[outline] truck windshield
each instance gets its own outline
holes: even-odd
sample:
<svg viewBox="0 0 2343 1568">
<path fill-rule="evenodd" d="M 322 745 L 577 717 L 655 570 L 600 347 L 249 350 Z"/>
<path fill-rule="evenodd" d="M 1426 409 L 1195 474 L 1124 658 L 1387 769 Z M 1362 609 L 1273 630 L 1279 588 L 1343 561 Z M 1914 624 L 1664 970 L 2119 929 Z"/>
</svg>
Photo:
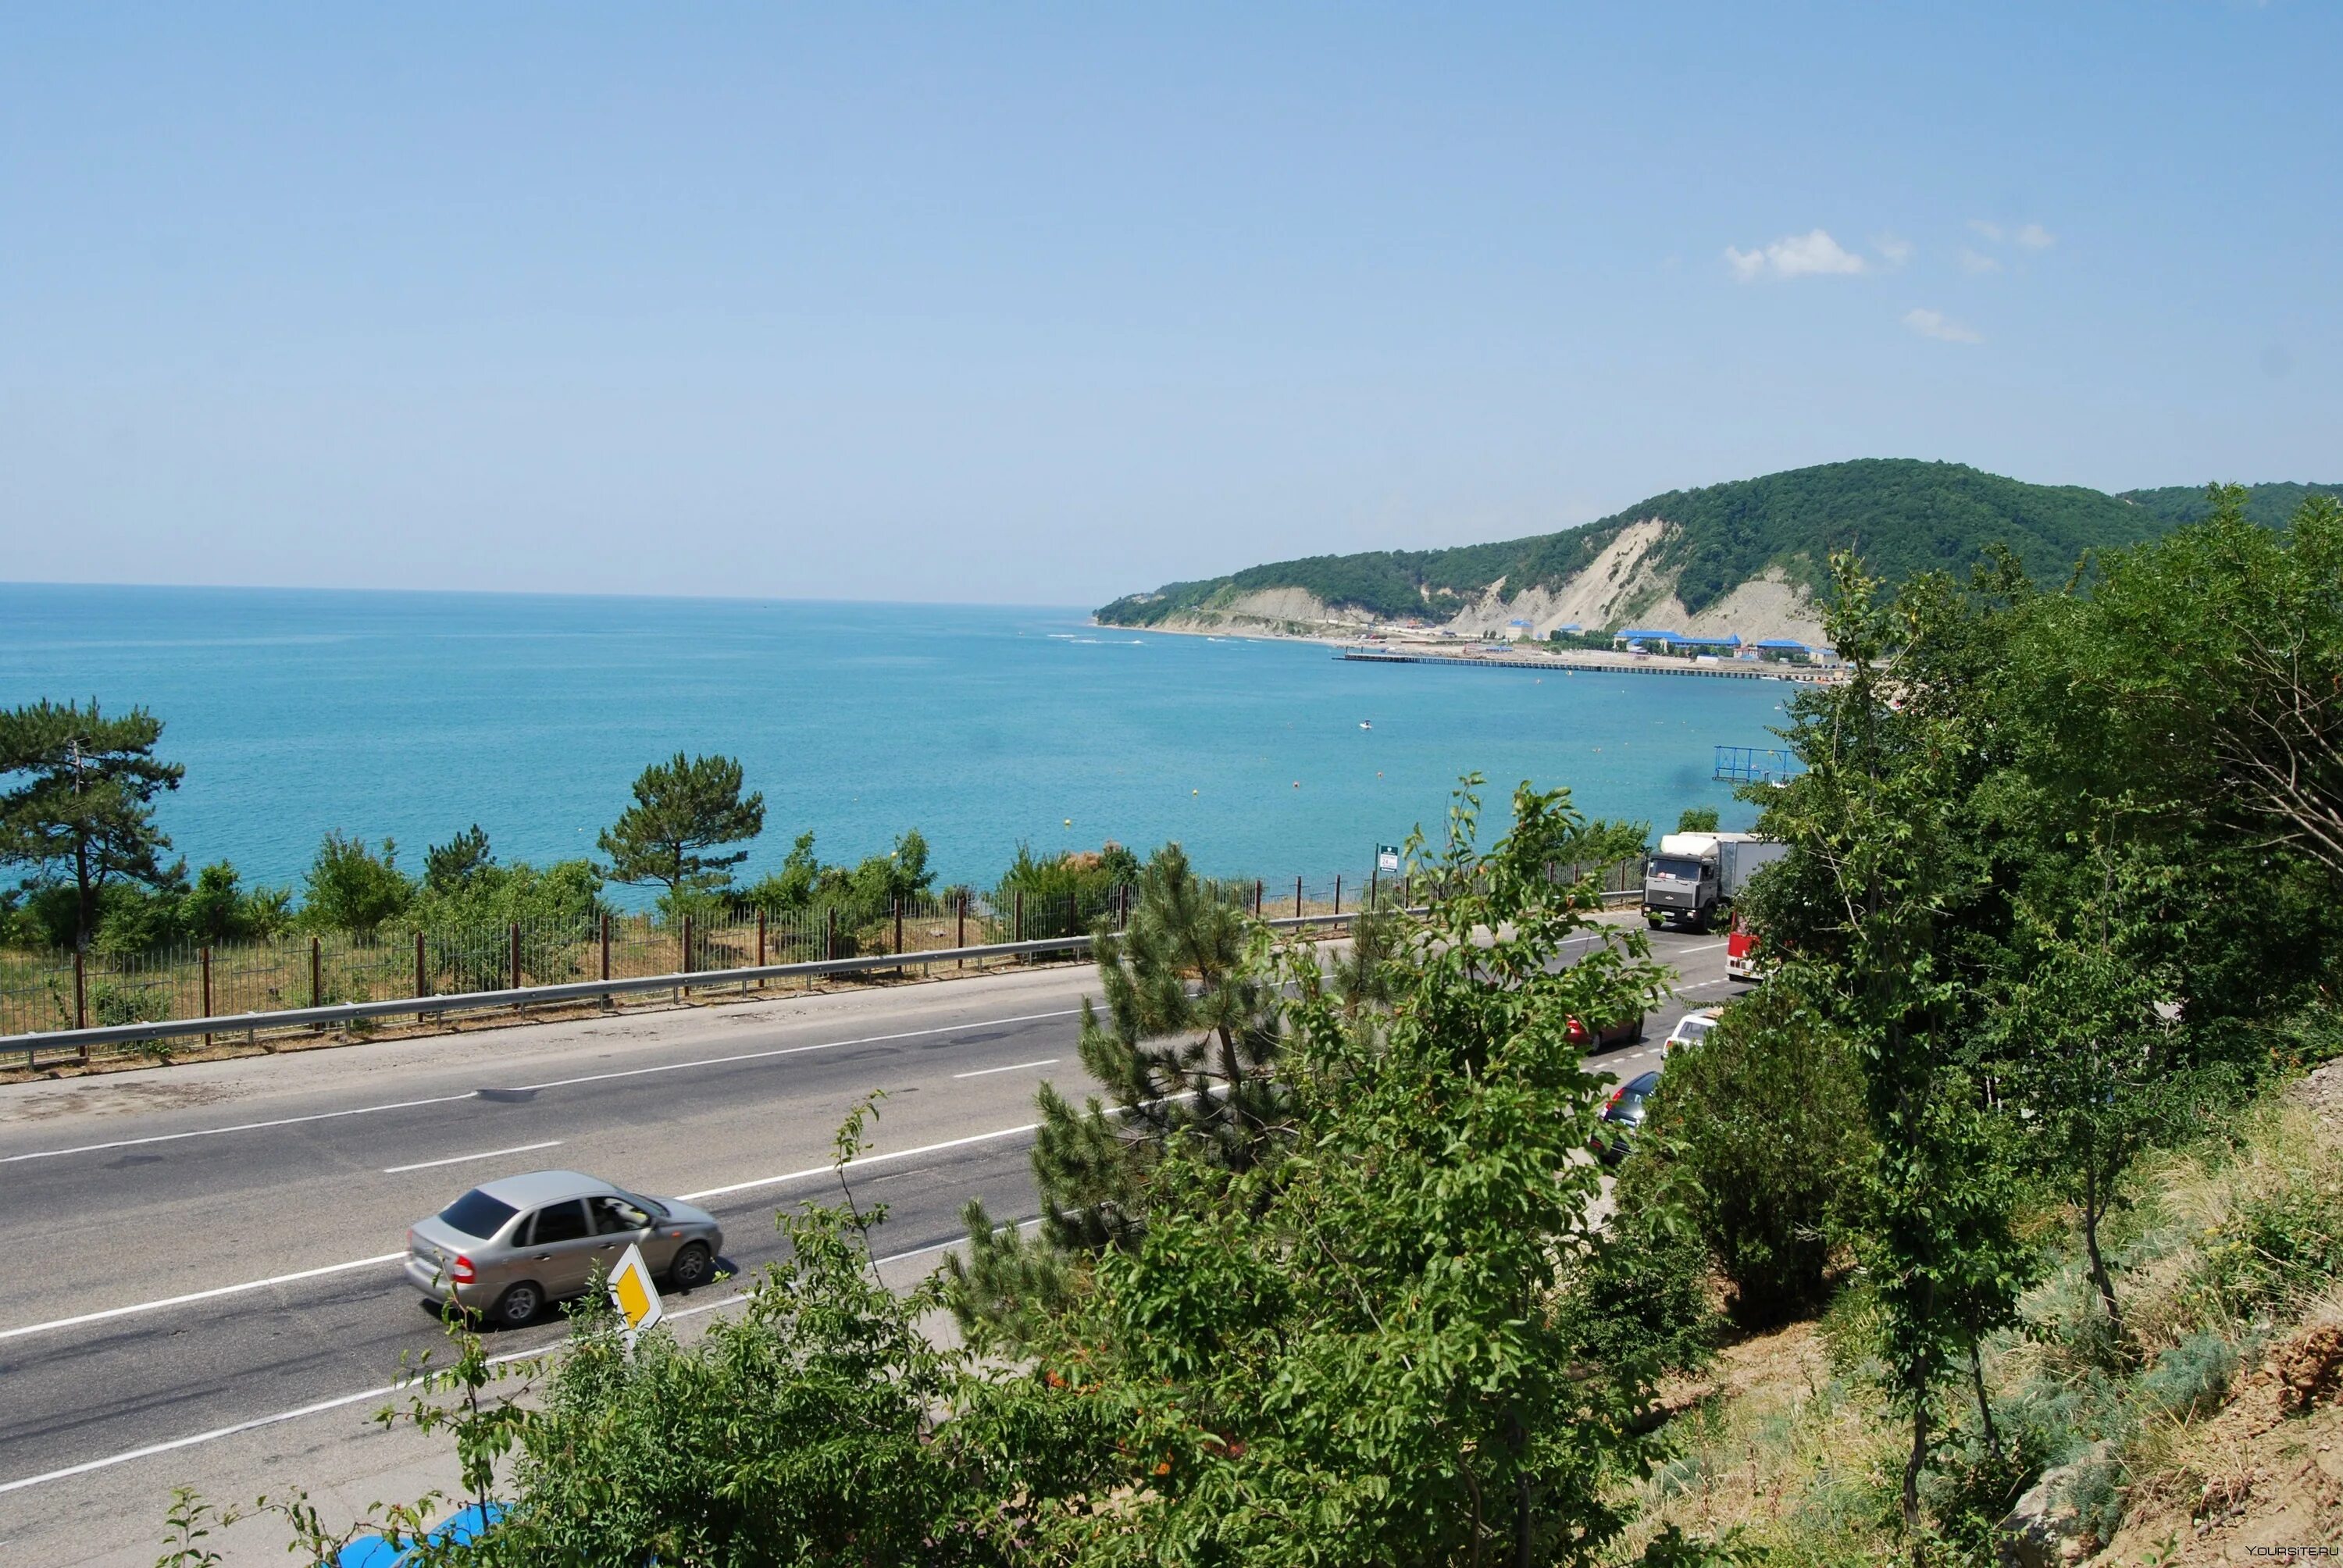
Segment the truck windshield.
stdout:
<svg viewBox="0 0 2343 1568">
<path fill-rule="evenodd" d="M 1680 859 L 1661 859 L 1652 861 L 1652 875 L 1664 879 L 1691 881 L 1698 881 L 1701 876 L 1701 863 L 1697 860 Z"/>
</svg>

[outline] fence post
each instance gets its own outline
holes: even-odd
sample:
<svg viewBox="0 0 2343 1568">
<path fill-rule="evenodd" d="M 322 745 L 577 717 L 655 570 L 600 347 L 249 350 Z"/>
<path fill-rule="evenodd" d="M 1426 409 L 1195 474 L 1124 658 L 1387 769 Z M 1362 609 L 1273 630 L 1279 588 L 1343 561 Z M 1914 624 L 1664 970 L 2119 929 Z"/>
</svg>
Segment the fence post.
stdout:
<svg viewBox="0 0 2343 1568">
<path fill-rule="evenodd" d="M 1341 910 L 1342 878 L 1339 873 L 1335 876 L 1333 890 L 1333 915 L 1340 916 Z"/>
<path fill-rule="evenodd" d="M 837 910 L 835 904 L 826 907 L 825 939 L 824 960 L 834 960 L 837 956 Z"/>
<path fill-rule="evenodd" d="M 1294 904 L 1294 914 L 1297 920 L 1303 915 L 1303 878 L 1297 875 L 1295 885 Z"/>
<path fill-rule="evenodd" d="M 683 918 L 681 935 L 681 952 L 680 971 L 687 974 L 692 971 L 694 960 L 694 916 L 688 911 Z M 675 1000 L 680 1002 L 688 989 L 679 985 L 675 991 Z"/>
<path fill-rule="evenodd" d="M 1131 886 L 1126 883 L 1118 885 L 1117 892 L 1118 909 L 1118 930 L 1127 930 L 1129 923 Z"/>
<path fill-rule="evenodd" d="M 318 936 L 313 935 L 310 946 L 311 1007 L 322 1006 L 322 977 L 321 940 Z"/>
<path fill-rule="evenodd" d="M 767 912 L 761 906 L 758 912 L 757 944 L 757 967 L 761 969 L 767 966 L 768 959 L 767 923 Z M 758 988 L 762 989 L 765 982 L 760 976 Z"/>
<path fill-rule="evenodd" d="M 1413 908 L 1412 872 L 1403 875 L 1403 908 Z"/>
<path fill-rule="evenodd" d="M 1379 888 L 1379 878 L 1380 869 L 1379 864 L 1371 872 L 1370 895 L 1365 907 L 1370 912 L 1375 909 Z"/>
<path fill-rule="evenodd" d="M 969 898 L 968 891 L 964 888 L 959 894 L 957 907 L 957 920 L 955 936 L 955 946 L 960 948 L 966 947 L 966 929 Z M 956 969 L 964 969 L 966 962 L 962 960 L 956 960 Z"/>
<path fill-rule="evenodd" d="M 523 982 L 520 928 L 518 920 L 515 920 L 508 923 L 508 960 L 509 981 L 511 988 L 517 990 L 522 989 Z"/>
<path fill-rule="evenodd" d="M 606 911 L 599 917 L 599 978 L 606 982 L 610 979 L 611 918 Z M 612 995 L 607 991 L 602 994 L 602 1004 L 606 1007 L 612 1005 Z"/>
<path fill-rule="evenodd" d="M 1024 940 L 1024 890 L 1020 887 L 1015 895 L 1014 910 L 1013 940 L 1021 942 Z"/>
<path fill-rule="evenodd" d="M 87 1025 L 87 1014 L 85 952 L 82 948 L 76 947 L 74 952 L 75 1023 L 75 1029 L 86 1029 Z M 85 1057 L 87 1050 L 84 1047 Z"/>
<path fill-rule="evenodd" d="M 1253 912 L 1255 918 L 1259 919 L 1262 913 L 1265 883 L 1257 878 Z"/>
<path fill-rule="evenodd" d="M 415 965 L 415 995 L 418 1000 L 428 995 L 428 981 L 427 978 L 425 933 L 419 928 L 414 934 Z"/>
<path fill-rule="evenodd" d="M 211 945 L 206 943 L 201 950 L 202 1015 L 207 1019 L 214 1016 L 214 1001 Z M 208 1030 L 205 1036 L 205 1044 L 208 1049 L 214 1042 L 214 1037 Z"/>
</svg>

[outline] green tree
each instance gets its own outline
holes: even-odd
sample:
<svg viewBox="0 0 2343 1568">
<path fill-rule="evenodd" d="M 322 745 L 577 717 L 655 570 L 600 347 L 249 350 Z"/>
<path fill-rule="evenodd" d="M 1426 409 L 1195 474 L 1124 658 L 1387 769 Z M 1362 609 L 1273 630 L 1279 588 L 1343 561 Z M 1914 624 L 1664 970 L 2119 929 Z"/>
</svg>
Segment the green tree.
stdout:
<svg viewBox="0 0 2343 1568">
<path fill-rule="evenodd" d="M 2124 1178 L 2138 1156 L 2188 1123 L 2207 1070 L 2188 1060 L 2176 1010 L 2167 1012 L 2172 977 L 2127 951 L 2114 912 L 2114 889 L 2082 910 L 2076 925 L 2054 924 L 2029 911 L 1996 1021 L 2000 1092 L 2028 1123 L 2023 1143 L 2031 1166 L 2078 1216 L 2087 1267 L 2117 1346 L 2125 1339 L 2123 1312 L 2102 1240 L 2102 1228 L 2126 1195 Z"/>
<path fill-rule="evenodd" d="M 1751 794 L 1766 804 L 1759 829 L 1791 846 L 1785 861 L 1752 889 L 1751 911 L 1760 940 L 1788 960 L 1775 982 L 1801 996 L 1848 1040 L 1860 1070 L 1870 1150 L 1855 1247 L 1877 1307 L 1885 1392 L 1911 1423 L 1900 1508 L 1916 1563 L 1926 1551 L 1919 1484 L 1931 1450 L 1937 1390 L 1966 1362 L 1978 1335 L 2007 1315 L 2022 1286 L 2004 1183 L 1969 1047 L 1981 1024 L 1990 940 L 2006 915 L 1993 890 L 2005 879 L 2004 848 L 1986 829 L 1973 797 L 2004 740 L 1974 699 L 2009 677 L 2006 631 L 1941 577 L 1915 579 L 1889 604 L 1853 557 L 1834 559 L 1838 589 L 1827 626 L 1850 670 L 1844 684 L 1805 694 L 1793 704 L 1791 739 L 1807 770 L 1786 786 Z"/>
<path fill-rule="evenodd" d="M 1664 1198 L 1680 1202 L 1730 1289 L 1729 1311 L 1744 1325 L 1762 1328 L 1818 1308 L 1825 1299 L 1832 1255 L 1859 1215 L 1854 1198 L 1868 1157 L 1861 1078 L 1847 1042 L 1787 988 L 1769 986 L 1731 1005 L 1697 1047 L 1673 1052 L 1648 1112 L 1637 1156 L 1622 1170 L 1617 1192 L 1620 1211 L 1638 1211 Z"/>
<path fill-rule="evenodd" d="M 2112 558 L 2091 615 L 2106 658 L 2095 672 L 2107 700 L 2132 720 L 2135 734 L 2173 766 L 2190 767 L 2213 804 L 2246 830 L 2299 852 L 2343 880 L 2343 501 L 2321 493 L 2306 498 L 2283 535 L 2248 522 L 2244 487 L 2215 486 L 2207 492 L 2211 517 L 2158 544 Z"/>
<path fill-rule="evenodd" d="M 493 868 L 497 862 L 486 832 L 476 823 L 444 845 L 433 845 L 427 848 L 424 884 L 427 890 L 441 894 L 454 894 L 479 874 Z"/>
<path fill-rule="evenodd" d="M 362 839 L 328 830 L 306 876 L 300 919 L 310 927 L 370 939 L 382 925 L 405 912 L 416 895 L 415 884 L 396 867 L 396 844 L 385 838 L 378 854 Z"/>
<path fill-rule="evenodd" d="M 598 839 L 598 848 L 610 859 L 609 878 L 625 884 L 663 886 L 670 904 L 691 894 L 719 890 L 729 882 L 731 869 L 748 857 L 746 849 L 725 854 L 707 853 L 718 847 L 753 839 L 763 830 L 764 805 L 760 792 L 743 795 L 743 770 L 738 759 L 720 756 L 688 757 L 679 751 L 670 761 L 649 765 L 633 784 L 634 803 Z"/>
<path fill-rule="evenodd" d="M 1720 829 L 1720 811 L 1715 807 L 1686 808 L 1680 815 L 1676 829 L 1676 832 L 1715 832 Z"/>
<path fill-rule="evenodd" d="M 930 848 L 924 837 L 915 829 L 900 835 L 889 853 L 866 857 L 853 870 L 850 886 L 854 897 L 874 911 L 885 911 L 898 900 L 908 900 L 930 890 L 936 875 L 929 867 Z"/>
<path fill-rule="evenodd" d="M 0 797 L 0 864 L 27 867 L 35 885 L 68 885 L 74 892 L 73 945 L 85 948 L 97 928 L 105 893 L 116 885 L 155 888 L 183 873 L 158 858 L 171 844 L 154 821 L 153 802 L 158 792 L 177 789 L 184 768 L 154 759 L 164 724 L 143 708 L 107 719 L 94 698 L 87 707 L 41 701 L 0 713 L 0 777 L 18 780 Z"/>
<path fill-rule="evenodd" d="M 205 867 L 186 897 L 181 914 L 187 934 L 197 941 L 212 943 L 255 940 L 277 934 L 290 925 L 292 897 L 289 888 L 244 888 L 235 866 L 223 860 Z"/>
</svg>

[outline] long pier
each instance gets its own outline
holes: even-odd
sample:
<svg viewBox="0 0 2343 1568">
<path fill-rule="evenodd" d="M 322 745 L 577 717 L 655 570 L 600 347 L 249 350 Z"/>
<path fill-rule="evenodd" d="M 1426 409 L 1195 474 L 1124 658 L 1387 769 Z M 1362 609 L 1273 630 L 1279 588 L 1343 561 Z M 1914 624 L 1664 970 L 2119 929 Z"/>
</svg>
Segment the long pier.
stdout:
<svg viewBox="0 0 2343 1568">
<path fill-rule="evenodd" d="M 1696 665 L 1676 660 L 1626 663 L 1584 663 L 1553 658 L 1528 658 L 1513 655 L 1483 656 L 1434 653 L 1405 653 L 1368 650 L 1343 650 L 1335 657 L 1343 661 L 1396 664 L 1434 664 L 1473 668 L 1487 667 L 1578 673 L 1680 676 L 1750 680 L 1775 680 L 1799 684 L 1822 684 L 1830 680 L 1827 675 L 1770 670 L 1750 670 Z"/>
</svg>

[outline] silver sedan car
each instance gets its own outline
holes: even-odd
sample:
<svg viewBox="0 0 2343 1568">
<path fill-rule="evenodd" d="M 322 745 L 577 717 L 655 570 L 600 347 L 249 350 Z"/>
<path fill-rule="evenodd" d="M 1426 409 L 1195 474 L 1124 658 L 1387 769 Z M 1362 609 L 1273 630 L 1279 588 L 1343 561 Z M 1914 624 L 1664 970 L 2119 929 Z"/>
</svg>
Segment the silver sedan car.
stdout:
<svg viewBox="0 0 2343 1568">
<path fill-rule="evenodd" d="M 469 1191 L 436 1216 L 417 1222 L 408 1232 L 406 1273 L 431 1301 L 484 1313 L 491 1322 L 513 1327 L 534 1320 L 548 1302 L 580 1295 L 618 1263 L 629 1242 L 639 1247 L 649 1268 L 664 1273 L 670 1287 L 686 1292 L 712 1280 L 722 1244 L 721 1226 L 709 1212 L 679 1201 L 645 1197 L 576 1171 L 547 1171 L 498 1180 Z"/>
</svg>

